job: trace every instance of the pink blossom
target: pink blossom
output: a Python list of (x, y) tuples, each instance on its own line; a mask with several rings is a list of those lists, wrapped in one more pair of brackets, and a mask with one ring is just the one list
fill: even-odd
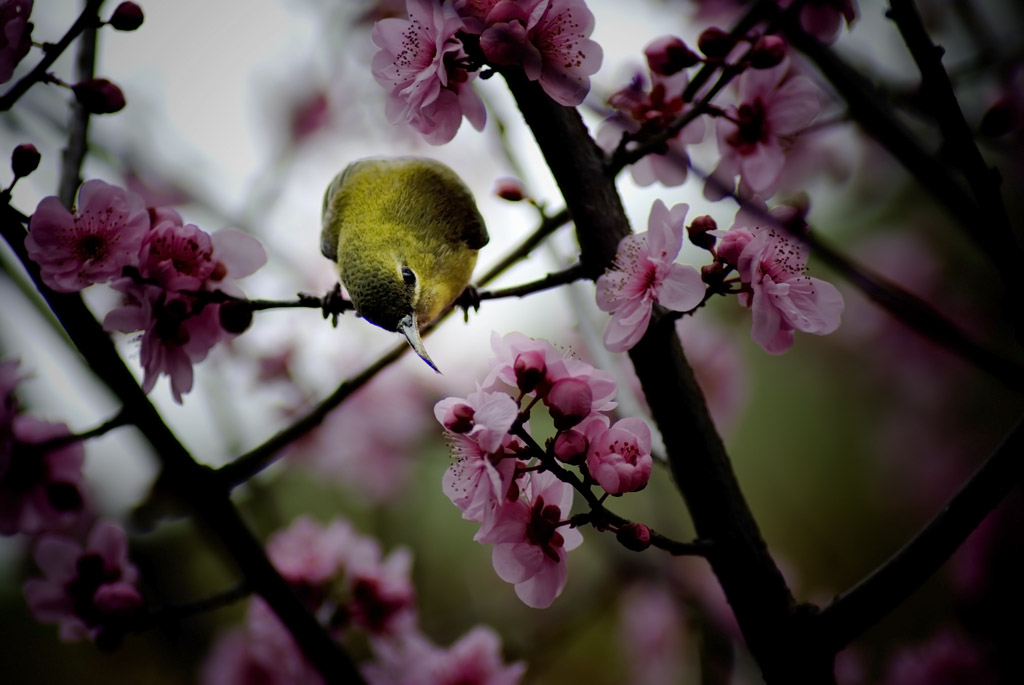
[[(800, 23), (803, 30), (825, 44), (830, 44), (835, 41), (840, 31), (842, 21), (845, 20), (847, 27), (851, 27), (857, 17), (858, 11), (856, 0), (805, 0), (800, 8)], [(792, 4), (794, 0), (778, 0), (780, 7), (787, 8)]]
[(474, 75), (461, 66), (467, 55), (455, 34), (465, 27), (452, 4), (435, 0), (407, 0), (408, 19), (392, 18), (382, 19), (374, 25), (372, 40), (380, 49), (373, 57), (372, 72), (378, 83), (388, 91), (386, 117), (391, 124), (408, 124), (424, 135), (427, 142), (437, 145), (450, 141), (457, 131), (464, 115), (477, 130), (482, 130), (486, 115), (483, 103), (469, 85)]
[(589, 38), (594, 26), (594, 17), (583, 0), (527, 0), (523, 2), (500, 0), (462, 1), (456, 4), (470, 28), (481, 31), (480, 46), (489, 62), (496, 65), (519, 65), (529, 80), (538, 82), (550, 98), (565, 106), (576, 106), (583, 102), (590, 88), (589, 77), (599, 70), (603, 56), (602, 47)]
[(592, 412), (611, 411), (618, 405), (613, 399), (617, 390), (614, 376), (583, 361), (566, 356), (545, 340), (533, 339), (518, 332), (511, 332), (502, 337), (494, 331), (491, 338), (491, 347), (495, 354), (489, 361), (491, 369), (480, 386), (486, 390), (508, 389), (512, 391), (533, 392), (543, 398), (555, 383), (564, 378), (576, 378), (584, 381), (589, 385), (592, 396)]
[(94, 526), (84, 549), (76, 543), (66, 538), (50, 534), (41, 537), (35, 548), (35, 560), (44, 573), (45, 579), (29, 579), (24, 586), (29, 608), (39, 621), (60, 623), (60, 639), (70, 642), (86, 638), (95, 639), (107, 629), (117, 630), (119, 624), (143, 607), (143, 601), (135, 586), (137, 571), (127, 558), (127, 541), (123, 530), (112, 522), (102, 521)]
[(592, 435), (588, 433), (589, 447), (586, 463), (590, 474), (607, 493), (614, 495), (641, 490), (647, 485), (653, 465), (651, 454), (651, 432), (647, 424), (640, 418), (629, 417), (620, 420), (610, 427)]
[(45, 197), (39, 204), (30, 221), (30, 231), (24, 242), (29, 257), (39, 265), (43, 282), (57, 292), (76, 292), (94, 283), (104, 282), (121, 276), (124, 267), (137, 264), (141, 243), (149, 228), (149, 216), (140, 196), (99, 180), (85, 181), (79, 190), (77, 207), (74, 214), (65, 209), (55, 196)]
[(291, 634), (261, 598), (255, 597), (250, 601), (244, 626), (225, 633), (220, 636), (202, 666), (199, 680), (205, 685), (251, 685), (255, 683), (270, 685), (292, 685), (298, 683), (318, 685), (324, 680), (304, 656)]
[[(748, 241), (737, 259), (736, 268), (743, 282), (752, 292), (739, 295), (741, 303), (751, 308), (752, 320), (751, 338), (771, 354), (782, 354), (792, 345), (794, 330), (824, 336), (838, 329), (844, 305), (842, 296), (832, 284), (804, 274), (808, 255), (807, 245), (776, 228), (754, 228), (754, 238)], [(780, 207), (772, 212), (779, 216)]]
[(143, 278), (153, 279), (166, 290), (174, 291), (185, 290), (199, 290), (205, 280), (213, 274), (216, 265), (212, 257), (213, 247), (211, 236), (192, 224), (176, 224), (171, 221), (164, 221), (152, 228), (143, 238), (139, 258), (139, 269)]
[(517, 461), (513, 452), (507, 450), (500, 454), (492, 455), (484, 453), (477, 441), (456, 434), (450, 441), (454, 461), (446, 471), (442, 479), (442, 491), (462, 513), (463, 519), (485, 524), (485, 530), (494, 513), (508, 497), (517, 473)]
[(0, 0), (0, 83), (8, 82), (12, 77), (15, 67), (27, 54), (32, 45), (31, 34), (33, 27), (29, 20), (33, 7), (33, 0)]
[(0, 534), (7, 535), (18, 533), (33, 534), (70, 526), (77, 520), (84, 508), (82, 466), (84, 459), (84, 449), (81, 442), (72, 442), (42, 453), (33, 447), (54, 439), (69, 435), (68, 427), (62, 423), (49, 423), (21, 413), (10, 418), (10, 433), (6, 438), (9, 449), (3, 450), (4, 436), (0, 435)]
[(396, 643), (376, 644), (377, 662), (363, 666), (363, 674), (371, 685), (514, 685), (519, 682), (526, 668), (525, 663), (517, 662), (505, 665), (502, 658), (500, 638), (492, 629), (478, 625), (445, 650), (434, 645), (422, 635), (414, 633)]
[[(651, 71), (651, 89), (646, 91), (646, 82), (639, 75), (625, 88), (614, 93), (609, 99), (609, 104), (615, 111), (598, 129), (596, 141), (607, 153), (616, 150), (624, 134), (629, 134), (638, 141), (663, 133), (690, 106), (682, 100), (682, 94), (688, 83), (688, 76), (682, 71), (668, 77)], [(689, 163), (687, 146), (699, 143), (703, 140), (706, 130), (705, 117), (697, 117), (666, 142), (664, 149), (649, 153), (629, 167), (634, 182), (641, 186), (648, 186), (657, 181), (666, 186), (680, 186), (687, 178)]]
[(347, 550), (354, 542), (356, 534), (349, 522), (337, 518), (325, 527), (308, 517), (300, 516), (287, 529), (274, 533), (267, 542), (267, 554), (274, 565), (289, 582), (296, 585), (320, 586), (329, 583), (341, 571)]
[(614, 352), (622, 352), (631, 349), (643, 336), (649, 323), (653, 304), (658, 303), (667, 308), (677, 311), (689, 311), (701, 303), (705, 293), (705, 287), (699, 271), (691, 266), (674, 263), (682, 245), (683, 226), (688, 206), (684, 204), (675, 205), (670, 211), (660, 200), (656, 200), (651, 210), (647, 232), (626, 236), (620, 243), (614, 267), (597, 280), (597, 304), (601, 310), (611, 312), (612, 317), (604, 333), (604, 343), (607, 349)]
[(141, 331), (140, 359), (144, 372), (142, 388), (147, 393), (151, 391), (160, 375), (169, 376), (172, 396), (180, 405), (183, 395), (192, 389), (194, 376), (193, 364), (203, 360), (215, 344), (229, 336), (220, 324), (218, 313), (220, 306), (199, 302), (195, 298), (168, 294), (158, 287), (138, 284), (131, 279), (123, 279), (113, 286), (124, 294), (123, 305), (107, 314), (104, 320), (104, 329), (108, 331), (134, 332)]
[(763, 198), (771, 197), (780, 183), (787, 153), (795, 137), (815, 119), (821, 108), (820, 93), (816, 86), (805, 76), (788, 76), (789, 60), (783, 60), (777, 67), (762, 70), (748, 69), (739, 78), (739, 105), (730, 106), (717, 122), (718, 151), (721, 159), (705, 185), (704, 194), (708, 199), (719, 200), (734, 189), (736, 175), (740, 178), (739, 193), (745, 196), (759, 195)]
[(477, 391), (466, 398), (449, 397), (438, 402), (434, 409), (435, 417), (449, 431), (465, 435), (479, 443), (482, 450), (489, 454), (497, 453), (506, 441), (506, 437), (518, 415), (518, 407), (512, 397), (502, 392)]
[(504, 503), (496, 514), (496, 522), (480, 542), (495, 545), (492, 555), (492, 561), (495, 571), (500, 578), (515, 585), (516, 594), (526, 605), (536, 608), (546, 608), (564, 589), (568, 574), (566, 562), (567, 552), (578, 546), (583, 538), (579, 531), (564, 524), (568, 517), (573, 497), (573, 488), (549, 472), (533, 472), (523, 492), (523, 498)]

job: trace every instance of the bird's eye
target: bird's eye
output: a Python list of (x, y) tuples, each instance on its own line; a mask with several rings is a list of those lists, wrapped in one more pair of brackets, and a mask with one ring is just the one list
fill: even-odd
[(408, 286), (412, 286), (415, 285), (417, 279), (415, 274), (410, 268), (406, 267), (402, 267), (401, 272), (404, 283)]

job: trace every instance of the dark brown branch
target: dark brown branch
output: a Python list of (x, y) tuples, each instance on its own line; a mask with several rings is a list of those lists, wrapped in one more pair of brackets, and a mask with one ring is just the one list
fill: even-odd
[[(1022, 260), (1022, 252), (1019, 240), (1013, 233), (1000, 191), (1001, 179), (999, 172), (987, 165), (976, 144), (970, 127), (965, 119), (949, 77), (942, 63), (943, 50), (932, 43), (912, 0), (891, 0), (890, 17), (896, 24), (921, 73), (923, 95), (929, 104), (927, 108), (938, 124), (943, 137), (943, 152), (962, 174), (973, 195), (977, 210), (973, 219), (972, 234), (977, 242), (980, 233), (986, 235), (986, 242), (978, 242), (982, 246), (987, 246), (990, 256), (999, 268), (1007, 285), (1019, 282), (1019, 266)], [(1014, 297), (1012, 308), (1014, 312), (1019, 310), (1019, 299)], [(1019, 294), (1021, 289), (1015, 286), (1011, 292)]]
[(891, 612), (937, 571), (1024, 475), (1024, 417), (1022, 417), (997, 449), (962, 488), (920, 532), (884, 564), (853, 588), (839, 597), (818, 616), (818, 625), (822, 639), (835, 650), (839, 650)]
[(32, 70), (9, 88), (0, 98), (0, 111), (7, 111), (35, 84), (44, 80), (47, 71), (52, 65), (78, 36), (89, 27), (95, 28), (98, 24), (98, 11), (104, 0), (88, 0), (81, 14), (61, 39), (55, 44), (47, 46), (43, 57)]

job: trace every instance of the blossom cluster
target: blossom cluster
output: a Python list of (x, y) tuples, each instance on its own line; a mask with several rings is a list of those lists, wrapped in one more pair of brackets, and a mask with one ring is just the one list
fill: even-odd
[(74, 438), (65, 424), (44, 421), (24, 412), (14, 393), (22, 378), (16, 361), (0, 361), (0, 536), (34, 535), (34, 556), (45, 577), (28, 579), (24, 588), (30, 611), (39, 621), (59, 624), (62, 641), (91, 639), (109, 647), (116, 643), (143, 609), (143, 598), (135, 586), (137, 572), (126, 556), (127, 545), (124, 531), (111, 521), (96, 522), (84, 546), (73, 539), (73, 529), (87, 523), (88, 510), (83, 471), (85, 452), (82, 443)]
[(574, 487), (544, 467), (544, 461), (524, 438), (530, 435), (527, 420), (531, 409), (542, 404), (553, 422), (555, 433), (548, 441), (545, 457), (580, 468), (585, 485), (595, 484), (612, 496), (645, 488), (652, 469), (650, 428), (638, 418), (622, 418), (613, 424), (606, 413), (615, 408), (616, 382), (611, 375), (577, 359), (566, 358), (548, 342), (513, 332), (501, 337), (493, 333), (491, 344), (495, 355), (490, 361), (491, 369), (477, 391), (464, 398), (448, 397), (435, 405), (435, 416), (446, 430), (455, 460), (443, 476), (443, 491), (460, 510), (464, 519), (481, 524), (474, 539), (483, 544), (493, 544), (492, 563), (499, 578), (514, 584), (517, 596), (529, 607), (548, 607), (564, 588), (567, 578), (567, 553), (582, 542), (582, 534), (568, 522)]
[[(499, 637), (492, 630), (478, 626), (446, 650), (433, 644), (419, 629), (415, 605), (415, 593), (410, 577), (412, 558), (409, 550), (399, 547), (385, 557), (376, 539), (358, 533), (349, 522), (338, 517), (325, 526), (307, 517), (299, 517), (288, 528), (272, 535), (267, 544), (268, 557), (314, 614), (322, 618), (337, 638), (344, 639), (357, 631), (367, 636), (374, 659), (363, 665), (364, 677), (372, 684), (455, 684), (466, 682), (516, 684), (526, 667), (523, 663), (503, 664)], [(260, 682), (322, 683), (319, 675), (305, 658), (289, 632), (261, 599), (251, 600), (243, 627), (220, 636), (202, 668), (202, 683), (250, 683), (258, 674)]]
[(42, 282), (57, 292), (72, 293), (95, 283), (109, 283), (123, 295), (123, 305), (108, 313), (103, 323), (106, 331), (141, 332), (141, 359), (144, 371), (143, 388), (148, 394), (161, 373), (170, 376), (172, 394), (178, 403), (193, 384), (192, 364), (203, 360), (217, 342), (244, 330), (249, 320), (236, 308), (201, 295), (217, 290), (234, 297), (243, 294), (233, 281), (253, 273), (266, 262), (266, 252), (257, 240), (236, 229), (224, 229), (211, 235), (188, 223), (172, 208), (147, 208), (139, 195), (96, 179), (82, 184), (74, 212), (66, 210), (55, 195), (41, 200), (31, 218), (25, 246), (30, 258), (39, 265)]
[(752, 321), (751, 338), (770, 354), (782, 354), (792, 345), (794, 330), (823, 336), (833, 332), (839, 327), (844, 304), (841, 294), (832, 284), (805, 274), (808, 251), (807, 245), (789, 233), (783, 226), (793, 226), (802, 219), (792, 207), (780, 206), (770, 212), (770, 220), (760, 220), (754, 210), (740, 209), (732, 228), (727, 231), (712, 231), (721, 237), (717, 249), (717, 259), (729, 269), (734, 269), (741, 280), (740, 303), (751, 309)]
[(407, 0), (407, 18), (385, 18), (375, 24), (371, 39), (380, 49), (373, 58), (372, 72), (379, 84), (387, 90), (386, 116), (391, 124), (407, 124), (421, 133), (430, 144), (441, 144), (453, 139), (464, 115), (478, 131), (485, 124), (485, 108), (471, 85), (484, 63), (496, 68), (518, 65), (530, 81), (537, 81), (550, 98), (564, 106), (580, 105), (590, 89), (589, 77), (601, 67), (602, 49), (589, 38), (595, 19), (583, 0)]

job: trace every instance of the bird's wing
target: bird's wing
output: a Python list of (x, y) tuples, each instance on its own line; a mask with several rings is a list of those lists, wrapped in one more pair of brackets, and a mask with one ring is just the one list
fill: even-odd
[(421, 226), (426, 230), (436, 230), (439, 226), (445, 233), (444, 238), (453, 243), (462, 242), (472, 249), (478, 250), (488, 243), (489, 239), (485, 223), (477, 208), (472, 194), (457, 174), (448, 167), (439, 162), (423, 158), (405, 178), (405, 183), (419, 191), (410, 193), (406, 197), (417, 198), (416, 206), (408, 208), (426, 221), (409, 222)]

